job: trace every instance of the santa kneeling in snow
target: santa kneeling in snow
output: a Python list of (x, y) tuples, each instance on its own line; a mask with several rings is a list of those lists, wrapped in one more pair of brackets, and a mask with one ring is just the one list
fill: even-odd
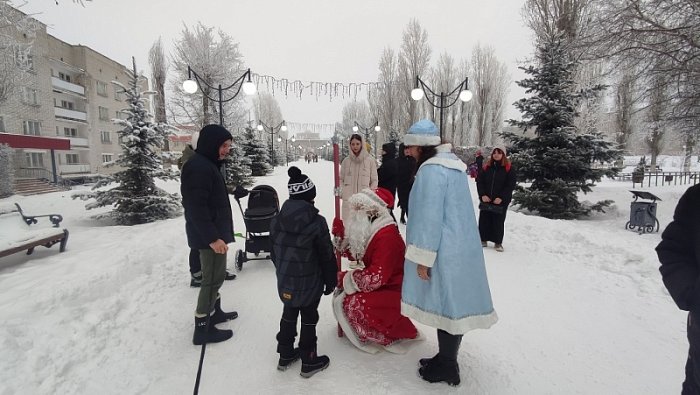
[(339, 325), (352, 344), (366, 352), (375, 353), (383, 349), (401, 354), (407, 351), (404, 345), (407, 340), (415, 340), (419, 338), (419, 334), (413, 323), (406, 317), (401, 314), (401, 291), (403, 276), (405, 244), (396, 225), (387, 208), (393, 206), (393, 195), (387, 189), (379, 188), (375, 190), (365, 189), (351, 197), (348, 202), (351, 208), (350, 216), (346, 220), (346, 228), (340, 220), (334, 221), (333, 233), (339, 241), (336, 247), (352, 259), (360, 262), (356, 269), (340, 273), (337, 291), (333, 300), (333, 310)]

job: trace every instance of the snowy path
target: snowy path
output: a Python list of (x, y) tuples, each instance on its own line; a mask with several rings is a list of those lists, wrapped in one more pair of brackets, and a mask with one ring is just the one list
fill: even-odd
[[(659, 234), (641, 235), (621, 230), (629, 211), (627, 185), (604, 183), (596, 193), (617, 200), (618, 208), (606, 216), (584, 221), (553, 221), (509, 211), (506, 226), (505, 253), (497, 253), (490, 247), (485, 252), (492, 293), (500, 321), (490, 330), (467, 333), (461, 350), (462, 384), (459, 388), (425, 384), (416, 376), (417, 359), (436, 352), (434, 328), (419, 327), (426, 338), (405, 355), (363, 353), (335, 335), (335, 324), (327, 297), (322, 302), (319, 326), (319, 351), (332, 357), (329, 369), (307, 380), (298, 376), (298, 365), (284, 373), (276, 371), (275, 335), (282, 308), (275, 291), (274, 267), (267, 261), (246, 262), (238, 278), (222, 287), (223, 307), (237, 310), (241, 316), (227, 325), (234, 330), (233, 340), (208, 347), (200, 393), (364, 393), (587, 394), (658, 394), (679, 392), (686, 352), (685, 317), (675, 306), (661, 284), (654, 247), (659, 242)], [(0, 260), (0, 356), (0, 394), (146, 393), (151, 394), (191, 393), (200, 349), (191, 345), (192, 317), (197, 290), (188, 287), (187, 251), (182, 218), (134, 227), (105, 226), (91, 219), (82, 202), (70, 199), (68, 192), (21, 198), (26, 212), (61, 212), (71, 233), (66, 253), (40, 248), (30, 257), (19, 254)], [(296, 163), (318, 186), (317, 206), (329, 221), (332, 217), (332, 164), (322, 161), (314, 164)], [(658, 209), (664, 227), (684, 186), (654, 189), (664, 199)], [(279, 167), (274, 174), (258, 181), (275, 187), (282, 201), (286, 198), (286, 168)], [(233, 206), (237, 232), (243, 230), (240, 212)], [(243, 245), (239, 240), (228, 255), (231, 268), (234, 250)], [(166, 188), (174, 192), (180, 185), (167, 183)]]

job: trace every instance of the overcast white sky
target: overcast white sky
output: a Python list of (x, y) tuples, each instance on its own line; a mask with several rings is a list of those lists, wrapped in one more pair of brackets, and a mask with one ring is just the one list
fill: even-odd
[[(522, 79), (524, 74), (516, 67), (532, 53), (531, 33), (522, 23), (520, 11), (524, 0), (357, 0), (353, 1), (313, 0), (294, 1), (280, 0), (95, 0), (82, 7), (69, 0), (35, 0), (29, 0), (22, 10), (28, 13), (37, 13), (36, 18), (47, 25), (49, 33), (69, 43), (86, 45), (123, 64), (130, 64), (131, 56), (135, 56), (139, 67), (146, 68), (149, 48), (160, 35), (168, 52), (179, 35), (184, 24), (191, 26), (198, 22), (220, 28), (238, 41), (246, 64), (255, 73), (293, 80), (333, 82), (369, 82), (377, 80), (379, 59), (384, 48), (388, 46), (399, 51), (402, 33), (410, 19), (416, 17), (427, 31), (432, 52), (431, 65), (435, 64), (440, 53), (447, 51), (457, 60), (470, 57), (471, 50), (476, 43), (493, 46), (498, 57), (509, 65), (513, 81)], [(285, 98), (278, 95), (284, 118), (289, 121), (303, 123), (332, 123), (341, 120), (342, 100), (334, 99), (332, 103), (325, 97)], [(509, 104), (525, 95), (524, 91), (513, 83), (510, 91)], [(520, 117), (514, 106), (508, 105), (507, 118)]]

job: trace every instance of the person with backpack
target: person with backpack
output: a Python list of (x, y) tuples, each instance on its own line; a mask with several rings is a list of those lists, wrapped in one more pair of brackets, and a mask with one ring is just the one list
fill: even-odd
[[(322, 295), (331, 295), (337, 284), (337, 274), (336, 261), (327, 223), (325, 219), (314, 205), (316, 190), (314, 183), (296, 167), (292, 166), (288, 169), (289, 180), (288, 184), (289, 198), (283, 205), (279, 213), (271, 222), (270, 237), (272, 244), (271, 257), (276, 270), (278, 294), (284, 306), (277, 336), (277, 351), (280, 355), (277, 368), (283, 371), (300, 358), (302, 363), (300, 376), (307, 378), (329, 367), (330, 357), (317, 355), (317, 343), (316, 328), (319, 318), (318, 308)], [(294, 346), (297, 333), (297, 320), (301, 316), (301, 327), (298, 347)]]

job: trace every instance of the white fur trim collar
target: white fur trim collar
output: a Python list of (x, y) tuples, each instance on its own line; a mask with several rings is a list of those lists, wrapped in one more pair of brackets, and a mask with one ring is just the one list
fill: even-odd
[(423, 163), (420, 167), (428, 165), (439, 165), (444, 167), (461, 171), (467, 171), (467, 166), (465, 163), (455, 156), (451, 158), (439, 156), (441, 154), (452, 153), (452, 145), (448, 143), (440, 145), (436, 148), (437, 154)]

